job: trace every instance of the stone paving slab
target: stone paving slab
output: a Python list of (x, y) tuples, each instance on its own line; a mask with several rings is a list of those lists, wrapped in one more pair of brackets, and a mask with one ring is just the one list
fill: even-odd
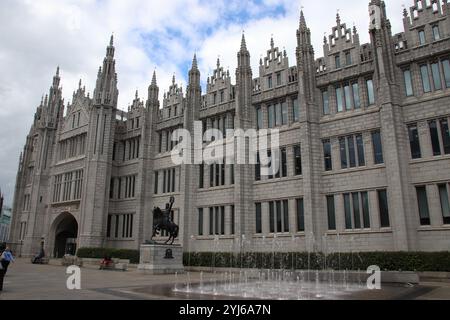
[[(81, 268), (81, 282), (82, 290), (67, 290), (66, 283), (68, 277), (65, 267), (53, 265), (32, 265), (28, 260), (20, 259), (10, 266), (4, 282), (4, 290), (0, 295), (0, 300), (130, 300), (191, 299), (195, 297), (166, 294), (171, 290), (167, 289), (177, 283), (186, 283), (188, 274), (181, 274), (176, 277), (172, 275), (146, 275), (135, 270), (125, 271), (101, 271), (94, 267)], [(450, 300), (450, 283), (427, 282), (415, 287), (401, 286), (386, 287), (381, 291), (367, 291), (355, 298), (363, 300), (394, 299)], [(191, 283), (198, 283), (200, 279), (200, 273), (189, 273)], [(211, 273), (204, 277), (213, 280), (215, 276)], [(203, 299), (209, 299), (205, 297), (196, 297)]]

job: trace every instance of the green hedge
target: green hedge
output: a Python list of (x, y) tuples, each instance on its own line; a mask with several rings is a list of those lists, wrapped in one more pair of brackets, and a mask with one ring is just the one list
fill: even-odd
[(139, 254), (140, 256), (139, 250), (112, 249), (110, 248), (81, 248), (77, 250), (77, 256), (80, 258), (88, 258), (101, 259), (107, 256), (113, 258), (122, 259), (126, 259), (130, 260), (130, 262), (134, 264), (139, 263)]
[[(372, 265), (376, 265), (385, 271), (425, 271), (450, 272), (450, 252), (375, 252), (330, 254), (326, 256), (321, 253), (282, 253), (262, 253), (258, 252), (237, 254), (227, 253), (207, 253), (184, 253), (184, 265), (195, 267), (239, 268), (276, 269), (289, 269), (308, 270), (337, 269), (346, 270), (365, 270)], [(81, 258), (103, 258), (107, 255), (113, 258), (129, 259), (131, 263), (139, 263), (139, 250), (130, 250), (103, 248), (79, 248), (76, 255)]]
[(341, 270), (365, 270), (370, 266), (374, 265), (378, 266), (385, 271), (415, 271), (419, 272), (423, 271), (450, 272), (450, 252), (435, 252), (431, 253), (421, 252), (375, 252), (330, 254), (326, 256), (321, 253), (313, 253), (309, 255), (306, 253), (256, 253), (231, 254), (231, 253), (184, 253), (184, 265), (195, 267), (250, 268), (265, 269), (269, 268), (282, 269), (280, 268), (289, 269), (294, 268), (300, 270), (305, 270), (309, 269), (314, 270), (330, 269)]

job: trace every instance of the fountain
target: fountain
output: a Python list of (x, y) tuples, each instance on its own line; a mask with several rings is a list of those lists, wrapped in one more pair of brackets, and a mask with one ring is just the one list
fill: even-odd
[[(250, 255), (245, 255), (247, 244), (251, 246), (251, 242), (244, 236), (234, 238), (230, 246), (231, 253), (229, 268), (226, 272), (221, 273), (217, 271), (217, 254), (213, 254), (211, 273), (207, 277), (204, 272), (200, 272), (200, 281), (196, 283), (191, 283), (191, 273), (187, 272), (187, 283), (181, 289), (177, 280), (176, 292), (189, 295), (200, 296), (205, 299), (217, 297), (226, 298), (277, 300), (321, 300), (342, 299), (356, 293), (368, 290), (362, 285), (364, 276), (359, 273), (355, 275), (346, 270), (333, 270), (328, 264), (329, 251), (327, 235), (321, 238), (321, 251), (324, 255), (323, 262), (316, 253), (320, 244), (316, 240), (313, 233), (308, 233), (305, 238), (307, 255), (307, 270), (296, 270), (297, 253), (293, 250), (291, 254), (291, 265), (287, 254), (284, 259), (278, 259), (277, 253), (281, 251), (284, 243), (276, 234), (271, 238), (269, 257), (269, 269), (264, 269), (265, 262), (261, 263), (261, 269), (246, 269), (255, 262), (248, 259), (256, 259)], [(219, 245), (219, 240), (217, 236), (214, 240), (214, 248), (216, 253)], [(290, 242), (295, 250), (297, 238), (293, 235)], [(265, 235), (262, 239), (264, 248), (268, 244)], [(340, 235), (337, 234), (337, 245), (340, 249)], [(311, 270), (312, 265), (324, 269), (322, 270)], [(338, 269), (340, 269), (340, 254), (338, 260)]]

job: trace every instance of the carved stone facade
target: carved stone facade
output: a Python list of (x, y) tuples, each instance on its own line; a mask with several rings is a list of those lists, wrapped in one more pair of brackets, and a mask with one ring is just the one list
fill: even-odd
[[(118, 92), (112, 39), (98, 77), (94, 94), (91, 98), (81, 84), (66, 109), (61, 96), (59, 69), (55, 76), (50, 92), (41, 102), (20, 159), (15, 194), (11, 240), (15, 246), (22, 246), (22, 253), (31, 255), (37, 252), (42, 242), (49, 253), (60, 256), (76, 247), (106, 247), (136, 249), (151, 236), (152, 217), (150, 213), (155, 206), (164, 207), (170, 196), (175, 196), (174, 221), (180, 225), (180, 242), (186, 251), (235, 251), (241, 249), (258, 251), (282, 250), (371, 251), (441, 251), (450, 248), (450, 134), (450, 3), (433, 0), (414, 0), (414, 6), (404, 12), (404, 32), (393, 36), (383, 0), (372, 0), (370, 4), (370, 43), (360, 44), (357, 28), (348, 28), (338, 15), (330, 36), (324, 38), (324, 57), (315, 60), (310, 31), (302, 12), (297, 33), (296, 65), (290, 66), (286, 53), (279, 50), (272, 39), (266, 58), (260, 60), (259, 74), (254, 79), (244, 35), (237, 57), (236, 84), (231, 83), (230, 74), (217, 61), (217, 68), (207, 82), (207, 93), (202, 95), (200, 76), (195, 56), (186, 92), (173, 81), (161, 104), (158, 99), (159, 89), (154, 75), (145, 101), (136, 96), (127, 113), (117, 109)], [(195, 120), (201, 122), (204, 129), (280, 128), (282, 164), (280, 173), (272, 177), (259, 176), (258, 166), (223, 164), (173, 166), (170, 153), (176, 144), (172, 139), (175, 129), (185, 128), (192, 132)]]

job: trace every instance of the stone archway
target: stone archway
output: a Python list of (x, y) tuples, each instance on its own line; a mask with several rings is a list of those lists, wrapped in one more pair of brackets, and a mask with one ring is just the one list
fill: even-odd
[(77, 247), (78, 227), (78, 222), (72, 214), (66, 212), (58, 216), (53, 223), (52, 228), (52, 232), (54, 244), (53, 251), (53, 256), (56, 258), (61, 258), (67, 254), (75, 255)]

